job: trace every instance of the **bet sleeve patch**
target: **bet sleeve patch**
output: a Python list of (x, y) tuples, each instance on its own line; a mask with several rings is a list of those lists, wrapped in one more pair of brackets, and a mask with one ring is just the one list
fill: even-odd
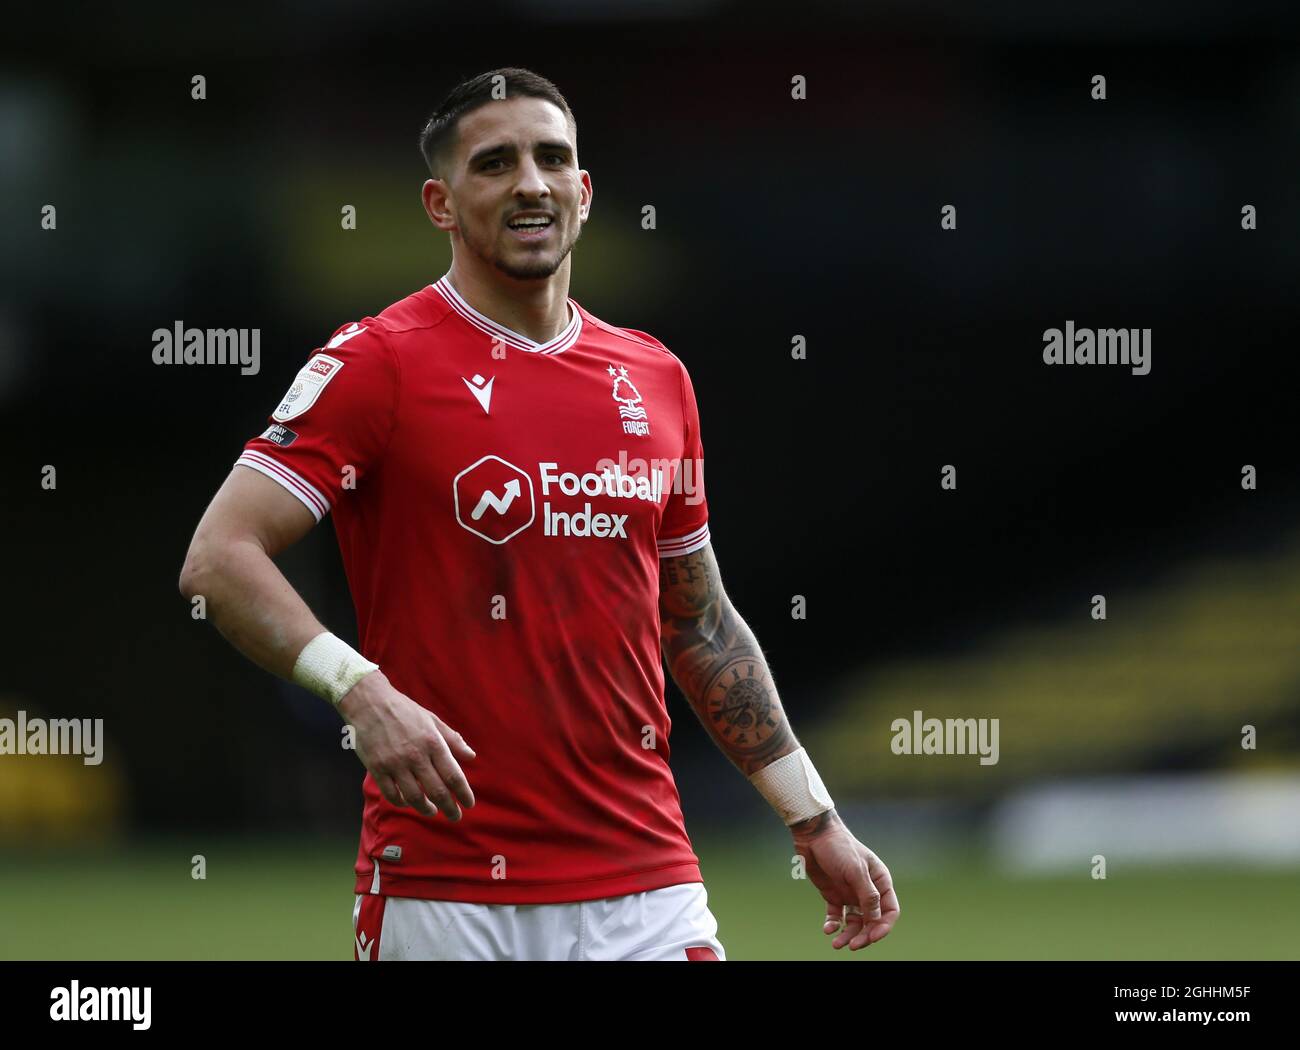
[(318, 353), (302, 368), (272, 415), (272, 419), (283, 423), (302, 415), (309, 410), (319, 397), (324, 388), (342, 369), (344, 362), (326, 354)]

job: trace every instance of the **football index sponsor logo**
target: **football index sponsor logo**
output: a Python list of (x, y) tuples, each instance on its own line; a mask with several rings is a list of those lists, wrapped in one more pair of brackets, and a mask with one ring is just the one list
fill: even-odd
[[(580, 476), (571, 472), (557, 473), (557, 464), (553, 462), (539, 463), (543, 497), (549, 495), (553, 485), (564, 496), (588, 495), (622, 499), (638, 499), (657, 504), (663, 494), (663, 475), (657, 471), (650, 477), (633, 478), (614, 469), (599, 473), (589, 472)], [(571, 512), (557, 511), (548, 500), (543, 507), (544, 534), (550, 536), (562, 535), (627, 538), (625, 527), (629, 514), (594, 513), (591, 501), (585, 502), (581, 511)]]
[[(627, 524), (630, 514), (597, 509), (589, 498), (583, 500), (580, 508), (558, 498), (590, 497), (620, 500), (635, 499), (658, 505), (666, 490), (664, 473), (656, 468), (637, 478), (621, 471), (616, 463), (598, 472), (578, 473), (560, 470), (557, 462), (539, 462), (538, 473), (542, 499), (543, 535), (588, 538), (627, 539)], [(528, 472), (495, 455), (486, 455), (452, 479), (456, 519), (465, 529), (494, 544), (502, 544), (534, 523), (536, 513), (533, 479)]]
[(69, 987), (58, 986), (51, 990), (50, 1018), (54, 1021), (131, 1021), (133, 1030), (148, 1030), (151, 1024), (151, 987), (81, 987), (78, 981), (72, 980)]
[(457, 474), (453, 480), (453, 495), (457, 521), (464, 528), (493, 544), (502, 544), (531, 525), (535, 517), (533, 486), (531, 478), (524, 470), (495, 455), (486, 455)]

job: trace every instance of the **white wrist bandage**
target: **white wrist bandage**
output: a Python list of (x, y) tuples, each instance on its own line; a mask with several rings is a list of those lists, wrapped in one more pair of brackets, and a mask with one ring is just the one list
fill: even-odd
[(777, 812), (788, 826), (832, 809), (834, 804), (803, 747), (789, 754), (764, 767), (749, 777), (750, 781)]
[(324, 632), (313, 638), (301, 651), (293, 669), (292, 680), (335, 704), (365, 675), (378, 669), (378, 665), (366, 659), (346, 643), (329, 632)]

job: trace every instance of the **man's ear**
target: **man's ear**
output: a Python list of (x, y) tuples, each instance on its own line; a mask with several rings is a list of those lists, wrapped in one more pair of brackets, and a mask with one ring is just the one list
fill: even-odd
[(443, 180), (430, 178), (423, 184), (421, 196), (424, 208), (431, 222), (441, 230), (449, 232), (455, 228), (455, 222), (450, 205), (451, 201), (449, 189)]
[(581, 183), (583, 187), (583, 197), (585, 198), (580, 204), (580, 219), (583, 223), (589, 218), (591, 208), (593, 193), (594, 194), (590, 173), (584, 169), (579, 171)]

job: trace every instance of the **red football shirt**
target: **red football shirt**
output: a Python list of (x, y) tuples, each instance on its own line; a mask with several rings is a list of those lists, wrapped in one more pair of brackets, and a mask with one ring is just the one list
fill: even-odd
[(379, 313), (340, 328), (307, 362), (260, 436), (249, 441), (238, 462), (279, 482), (320, 520), (330, 510), (357, 615), (361, 653), (378, 664), (396, 688), (439, 715), (474, 747), (478, 758), (461, 763), (477, 799), (457, 823), (390, 805), (367, 773), (363, 824), (356, 867), (356, 892), (492, 903), (545, 903), (597, 899), (701, 880), (671, 772), (658, 608), (658, 559), (697, 551), (709, 541), (700, 431), (693, 388), (683, 363), (652, 336), (603, 323), (570, 298), (568, 328), (540, 345), (473, 310), (445, 277)]

